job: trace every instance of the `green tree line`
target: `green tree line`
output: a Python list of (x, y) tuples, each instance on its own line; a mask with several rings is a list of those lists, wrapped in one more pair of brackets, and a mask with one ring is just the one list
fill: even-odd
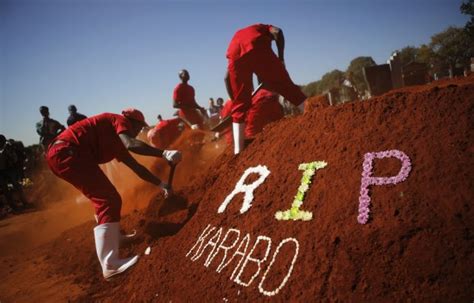
[[(443, 31), (432, 36), (429, 44), (423, 44), (419, 46), (407, 46), (394, 51), (399, 53), (403, 65), (413, 62), (425, 63), (428, 67), (431, 75), (445, 73), (451, 68), (467, 68), (470, 64), (470, 58), (474, 56), (474, 0), (462, 1), (460, 8), (461, 13), (470, 16), (470, 20), (466, 23), (465, 27), (449, 27)], [(302, 87), (303, 92), (308, 96), (313, 96), (321, 94), (330, 89), (339, 88), (343, 85), (344, 80), (349, 79), (355, 87), (357, 91), (362, 92), (367, 89), (362, 70), (364, 67), (376, 65), (375, 61), (369, 56), (361, 56), (353, 59), (345, 71), (336, 69), (324, 74), (320, 80), (312, 82)]]

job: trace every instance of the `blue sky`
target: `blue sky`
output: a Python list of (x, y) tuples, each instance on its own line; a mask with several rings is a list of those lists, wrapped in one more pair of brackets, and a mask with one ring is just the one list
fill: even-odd
[(172, 91), (179, 81), (177, 73), (183, 68), (189, 69), (191, 77), (190, 84), (194, 86), (198, 103), (207, 107), (209, 97), (227, 97), (223, 81), (226, 65), (225, 51), (234, 32), (238, 29), (254, 23), (267, 23), (282, 27), (286, 39), (285, 62), (295, 83), (304, 84), (317, 80), (325, 73), (334, 69), (345, 70), (352, 59), (358, 56), (372, 56), (377, 63), (384, 63), (394, 50), (410, 45), (417, 46), (429, 42), (432, 35), (452, 26), (464, 26), (468, 18), (459, 12), (460, 0), (354, 1), (331, 0), (323, 1), (217, 1), (71, 0), (44, 1), (0, 0), (0, 132), (7, 137), (22, 141), (27, 145), (37, 143), (38, 137), (35, 131), (35, 123), (42, 119), (37, 109), (42, 105), (49, 106), (51, 117), (65, 124), (68, 104), (75, 104), (80, 112), (89, 116), (104, 112), (120, 113), (123, 108), (133, 106), (143, 111), (149, 124), (155, 124), (157, 113), (169, 118), (174, 111), (172, 107)]

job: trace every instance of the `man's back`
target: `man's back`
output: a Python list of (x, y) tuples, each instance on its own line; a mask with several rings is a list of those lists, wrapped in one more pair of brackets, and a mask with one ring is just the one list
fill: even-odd
[(226, 53), (226, 56), (228, 59), (235, 60), (241, 57), (255, 48), (266, 47), (271, 47), (272, 36), (270, 32), (271, 25), (259, 24), (255, 24), (239, 30), (234, 34)]
[(120, 160), (124, 153), (128, 153), (118, 135), (119, 133), (128, 131), (131, 127), (130, 123), (126, 118), (121, 115), (109, 113), (105, 113), (87, 118), (72, 125), (57, 137), (57, 139), (69, 142), (77, 146), (80, 153), (91, 155), (97, 163), (106, 163), (116, 158)]

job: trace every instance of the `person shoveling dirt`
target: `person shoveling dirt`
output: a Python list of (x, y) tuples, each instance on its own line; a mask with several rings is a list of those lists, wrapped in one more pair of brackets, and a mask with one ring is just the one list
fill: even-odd
[(103, 275), (106, 280), (125, 271), (137, 262), (139, 256), (123, 259), (119, 258), (119, 243), (121, 239), (119, 222), (121, 207), (121, 198), (116, 189), (99, 167), (99, 164), (106, 163), (114, 159), (124, 163), (142, 179), (160, 187), (166, 196), (172, 193), (170, 186), (159, 179), (130, 155), (129, 151), (146, 156), (162, 157), (174, 165), (181, 160), (181, 152), (174, 150), (161, 150), (154, 148), (135, 138), (146, 124), (143, 114), (138, 110), (131, 108), (122, 111), (122, 115), (104, 113), (78, 122), (59, 135), (49, 146), (46, 157), (50, 168), (55, 174), (73, 185), (92, 201), (94, 207), (98, 225), (94, 228), (95, 244), (98, 258), (102, 267)]

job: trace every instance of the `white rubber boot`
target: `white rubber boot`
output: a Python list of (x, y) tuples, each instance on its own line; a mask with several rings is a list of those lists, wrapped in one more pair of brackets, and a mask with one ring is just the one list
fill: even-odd
[(95, 242), (97, 254), (99, 260), (103, 271), (103, 275), (106, 280), (108, 280), (115, 275), (122, 273), (137, 262), (139, 256), (123, 259), (119, 259), (119, 252), (120, 230), (118, 221), (113, 223), (107, 223), (96, 226), (94, 229)]
[(244, 149), (244, 145), (245, 133), (244, 134), (245, 127), (245, 123), (233, 123), (233, 129), (234, 149), (234, 154), (238, 154)]

